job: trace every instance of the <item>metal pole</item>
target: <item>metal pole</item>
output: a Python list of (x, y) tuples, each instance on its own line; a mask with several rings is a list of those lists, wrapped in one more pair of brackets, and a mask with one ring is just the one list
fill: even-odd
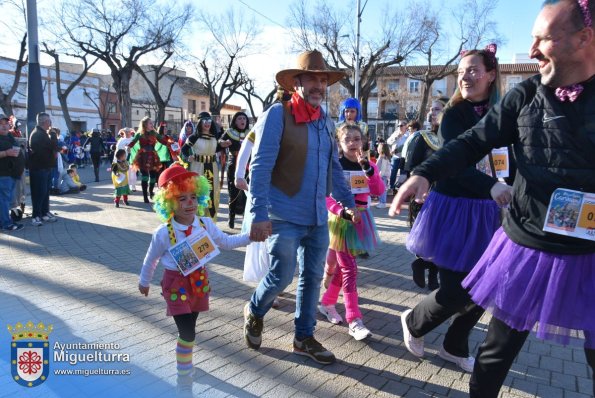
[(27, 140), (30, 133), (36, 126), (36, 115), (41, 112), (45, 112), (45, 107), (43, 94), (41, 74), (39, 61), (38, 26), (36, 0), (26, 0), (27, 16), (27, 29), (29, 62), (28, 63), (27, 90)]
[(360, 4), (360, 0), (357, 0), (356, 27), (356, 57), (354, 79), (355, 93), (355, 97), (358, 101), (360, 100), (359, 95), (359, 84), (360, 62), (359, 46), (360, 40), (360, 25), (361, 17)]

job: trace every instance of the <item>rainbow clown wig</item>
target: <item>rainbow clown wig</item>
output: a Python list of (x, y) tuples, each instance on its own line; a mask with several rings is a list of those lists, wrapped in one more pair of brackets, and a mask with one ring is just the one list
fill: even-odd
[(205, 208), (208, 208), (210, 197), (211, 186), (208, 180), (204, 176), (200, 176), (196, 173), (187, 170), (178, 164), (174, 164), (160, 175), (158, 183), (160, 190), (155, 194), (153, 207), (159, 218), (164, 222), (169, 222), (173, 216), (178, 204), (177, 199), (181, 193), (194, 192), (197, 196), (198, 205), (197, 214), (203, 217)]

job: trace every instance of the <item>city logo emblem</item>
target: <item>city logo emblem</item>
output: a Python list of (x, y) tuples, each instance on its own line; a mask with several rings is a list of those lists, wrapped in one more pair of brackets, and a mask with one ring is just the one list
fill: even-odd
[(49, 374), (49, 335), (53, 329), (53, 325), (45, 325), (41, 322), (36, 325), (30, 321), (24, 325), (19, 322), (14, 327), (8, 324), (8, 331), (12, 334), (11, 349), (11, 373), (14, 380), (21, 385), (27, 387), (34, 387), (43, 383), (47, 378)]

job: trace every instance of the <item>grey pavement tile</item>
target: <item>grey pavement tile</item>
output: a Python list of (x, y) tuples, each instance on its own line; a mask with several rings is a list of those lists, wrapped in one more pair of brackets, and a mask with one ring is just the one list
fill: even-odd
[(252, 383), (245, 387), (244, 386), (244, 391), (245, 391), (256, 396), (262, 396), (276, 387), (280, 385), (280, 382), (264, 377)]
[(593, 394), (594, 389), (593, 385), (594, 381), (593, 378), (586, 378), (578, 377), (577, 380), (578, 388), (578, 392), (582, 393), (583, 394)]
[(552, 380), (551, 385), (557, 387), (562, 387), (564, 390), (576, 392), (577, 390), (577, 380), (576, 376), (568, 375), (556, 372), (552, 372)]
[(584, 394), (576, 392), (566, 391), (564, 393), (564, 398), (592, 398), (592, 394)]

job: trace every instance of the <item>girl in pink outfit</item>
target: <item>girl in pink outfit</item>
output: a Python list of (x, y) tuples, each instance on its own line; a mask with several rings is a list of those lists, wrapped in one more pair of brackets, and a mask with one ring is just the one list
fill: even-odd
[(342, 288), (346, 311), (346, 318), (349, 325), (349, 334), (357, 340), (361, 340), (372, 335), (364, 325), (358, 303), (358, 297), (356, 284), (357, 278), (356, 256), (364, 252), (371, 253), (378, 245), (379, 239), (369, 204), (369, 195), (380, 195), (386, 189), (375, 163), (369, 161), (363, 156), (362, 149), (363, 145), (361, 129), (356, 125), (344, 125), (338, 130), (337, 135), (342, 155), (340, 162), (352, 191), (359, 214), (354, 214), (346, 209), (331, 197), (327, 197), (327, 208), (329, 212), (329, 223), (330, 243), (327, 258), (326, 273), (331, 274), (335, 270), (331, 281), (321, 300), (319, 310), (331, 323), (338, 324), (342, 322), (342, 318), (337, 312), (335, 308), (339, 293)]

